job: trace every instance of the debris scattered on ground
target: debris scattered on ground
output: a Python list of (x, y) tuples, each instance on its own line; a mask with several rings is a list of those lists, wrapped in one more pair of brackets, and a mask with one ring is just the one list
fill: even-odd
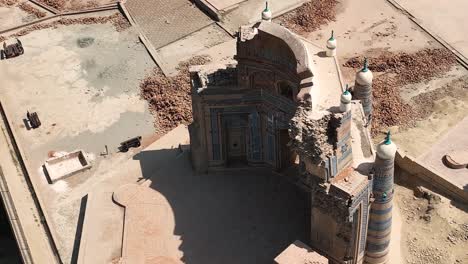
[(95, 39), (91, 37), (82, 37), (84, 38), (79, 38), (77, 41), (77, 45), (81, 48), (86, 48), (92, 45), (93, 44)]
[[(398, 53), (386, 52), (377, 57), (369, 58), (370, 64), (369, 68), (376, 73), (382, 73), (375, 75), (373, 86), (373, 112), (372, 131), (373, 135), (392, 126), (410, 126), (416, 121), (421, 119), (427, 116), (427, 109), (419, 112), (420, 105), (416, 108), (404, 102), (400, 95), (400, 88), (406, 85), (419, 83), (423, 81), (427, 81), (435, 77), (441, 76), (449, 71), (456, 62), (455, 56), (449, 51), (445, 49), (426, 49), (410, 54), (403, 52)], [(355, 57), (348, 60), (343, 66), (357, 69), (362, 67), (363, 57)]]
[(109, 1), (103, 0), (36, 0), (46, 5), (56, 9), (60, 11), (75, 11), (87, 9), (94, 8), (107, 4), (109, 4), (117, 1), (107, 0)]
[(142, 99), (143, 98), (149, 102), (150, 109), (155, 117), (155, 126), (160, 134), (166, 133), (180, 124), (189, 124), (192, 120), (191, 92), (190, 77), (188, 70), (189, 65), (202, 65), (211, 61), (211, 58), (207, 56), (196, 56), (185, 62), (180, 63), (178, 67), (179, 72), (176, 76), (170, 77), (166, 77), (159, 68), (155, 68), (151, 75), (144, 79), (140, 85)]
[(18, 5), (18, 7), (24, 11), (29, 14), (31, 14), (38, 18), (42, 18), (46, 16), (47, 15), (45, 12), (41, 11), (38, 9), (34, 7), (26, 2), (24, 2)]
[(413, 105), (418, 106), (419, 117), (423, 119), (429, 117), (433, 110), (435, 106), (436, 101), (448, 96), (455, 98), (462, 98), (468, 94), (468, 76), (464, 76), (454, 80), (442, 87), (431, 91), (420, 94), (416, 96), (411, 99)]
[(65, 0), (36, 0), (39, 2), (46, 5), (56, 9), (59, 10), (63, 10), (65, 6), (66, 2)]
[(70, 3), (70, 10), (79, 10), (95, 8), (100, 6), (100, 4), (95, 0), (88, 1), (78, 0), (74, 1), (72, 0)]
[(3, 6), (12, 6), (19, 2), (19, 0), (0, 0), (0, 7)]
[(317, 0), (308, 2), (293, 11), (286, 14), (278, 18), (281, 23), (288, 28), (300, 34), (312, 32), (320, 28), (320, 26), (324, 25), (331, 21), (334, 21), (336, 16), (336, 7), (339, 2), (336, 0)]
[[(24, 36), (34, 31), (44, 29), (51, 28), (55, 28), (60, 25), (66, 25), (64, 26), (79, 24), (89, 25), (96, 24), (101, 24), (112, 23), (115, 28), (117, 32), (121, 32), (127, 29), (131, 26), (127, 19), (123, 15), (119, 13), (115, 13), (115, 14), (107, 16), (92, 17), (74, 18), (62, 18), (56, 21), (49, 23), (44, 23), (32, 25), (27, 27), (16, 33), (7, 37), (19, 37)], [(5, 40), (8, 38), (5, 36), (0, 36), (0, 42)]]
[(398, 185), (395, 185), (395, 203), (400, 212), (403, 221), (401, 233), (402, 242), (401, 246), (402, 250), (402, 256), (405, 256), (406, 263), (410, 264), (442, 264), (465, 263), (466, 257), (466, 247), (468, 240), (468, 227), (466, 213), (465, 214), (466, 206), (459, 204), (457, 206), (452, 206), (453, 202), (437, 194), (426, 188), (414, 186), (410, 183), (409, 188)]
[(75, 18), (62, 18), (56, 22), (60, 25), (67, 25), (82, 24), (86, 25), (97, 24), (104, 24), (109, 22), (113, 24), (117, 31), (120, 32), (125, 30), (130, 27), (130, 23), (128, 21), (125, 17), (119, 13), (115, 13), (115, 14), (108, 16), (93, 17)]

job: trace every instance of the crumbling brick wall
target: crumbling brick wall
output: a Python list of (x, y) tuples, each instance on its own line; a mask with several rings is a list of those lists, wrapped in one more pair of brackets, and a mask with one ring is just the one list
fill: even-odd
[(319, 163), (327, 157), (334, 154), (332, 141), (331, 139), (333, 135), (331, 130), (329, 129), (329, 125), (331, 118), (330, 114), (324, 116), (319, 119), (315, 119), (311, 118), (312, 114), (312, 106), (308, 103), (302, 103), (297, 109), (294, 117), (291, 119), (289, 133), (291, 141), (289, 146), (301, 156), (310, 158), (315, 162)]

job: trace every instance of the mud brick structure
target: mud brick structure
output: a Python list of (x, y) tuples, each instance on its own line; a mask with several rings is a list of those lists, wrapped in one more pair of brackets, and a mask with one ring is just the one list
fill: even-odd
[[(377, 148), (387, 154), (378, 156), (375, 165), (372, 144), (366, 125), (370, 114), (368, 107), (369, 98), (352, 101), (349, 90), (330, 86), (326, 84), (340, 84), (339, 75), (330, 74), (332, 69), (336, 70), (335, 60), (331, 57), (319, 57), (320, 50), (282, 26), (271, 22), (268, 8), (262, 13), (263, 21), (252, 26), (240, 27), (237, 40), (236, 64), (194, 66), (190, 68), (192, 87), (193, 123), (189, 126), (191, 145), (191, 158), (194, 169), (200, 173), (216, 170), (256, 167), (266, 167), (290, 177), (292, 171), (299, 185), (310, 193), (311, 205), (311, 228), (310, 241), (306, 241), (313, 251), (328, 259), (328, 263), (384, 263), (380, 257), (386, 254), (390, 233), (380, 225), (379, 210), (390, 211), (390, 217), (384, 216), (386, 222), (391, 221), (391, 207), (386, 206), (393, 189), (393, 161), (391, 151), (386, 149), (397, 147), (387, 144), (389, 139)], [(364, 77), (366, 88), (370, 91), (371, 77), (367, 67), (358, 76), (360, 86)], [(375, 196), (378, 205), (371, 205)], [(382, 192), (386, 193), (386, 198), (382, 201)], [(331, 83), (329, 78), (337, 78)], [(290, 256), (290, 251), (282, 254)]]

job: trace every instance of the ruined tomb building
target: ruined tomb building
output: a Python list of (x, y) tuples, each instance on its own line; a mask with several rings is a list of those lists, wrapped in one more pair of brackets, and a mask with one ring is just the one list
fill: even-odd
[[(381, 248), (388, 242), (380, 243), (384, 234), (374, 232), (374, 225), (381, 231), (380, 219), (384, 217), (387, 222), (383, 227), (389, 227), (387, 215), (378, 215), (370, 221), (371, 195), (375, 186), (376, 205), (371, 207), (385, 212), (388, 200), (381, 200), (381, 193), (385, 191), (385, 197), (391, 197), (392, 184), (388, 185), (382, 175), (388, 176), (393, 170), (393, 160), (384, 155), (393, 144), (378, 147), (380, 152), (376, 161), (372, 141), (365, 125), (371, 112), (371, 94), (372, 76), (366, 61), (364, 68), (358, 73), (354, 93), (361, 101), (353, 100), (349, 89), (343, 89), (335, 58), (336, 50), (336, 40), (333, 35), (327, 46), (329, 56), (321, 56), (324, 50), (312, 43), (298, 36), (286, 28), (271, 21), (272, 14), (267, 4), (261, 15), (262, 21), (252, 26), (240, 26), (236, 45), (235, 64), (214, 64), (193, 66), (189, 68), (192, 90), (193, 123), (189, 125), (192, 165), (197, 173), (216, 171), (245, 169), (251, 167), (274, 171), (288, 177), (309, 194), (307, 198), (311, 201), (310, 212), (310, 241), (303, 241), (310, 246), (312, 251), (328, 259), (330, 264), (363, 264), (366, 254), (366, 243), (369, 236), (369, 262), (373, 256), (381, 257)], [(374, 186), (371, 171), (374, 160), (376, 180)], [(369, 222), (373, 225), (372, 229), (368, 229)], [(387, 170), (385, 166), (391, 166), (391, 171)]]
[(368, 229), (366, 254), (364, 263), (375, 264), (387, 263), (387, 259), (389, 251), (389, 247), (391, 236), (392, 212), (392, 203), (394, 192), (393, 186), (394, 182), (394, 163), (397, 146), (391, 141), (390, 132), (388, 132), (386, 139), (377, 146), (377, 153), (374, 165), (373, 174), (373, 187), (372, 194), (374, 200), (371, 205)]
[(368, 61), (365, 57), (363, 68), (358, 72), (357, 71), (354, 89), (354, 99), (361, 101), (364, 111), (365, 115), (369, 123), (372, 115), (372, 87), (373, 75), (368, 66)]

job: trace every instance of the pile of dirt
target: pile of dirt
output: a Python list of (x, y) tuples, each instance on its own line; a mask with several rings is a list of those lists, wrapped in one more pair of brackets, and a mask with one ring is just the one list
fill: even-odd
[(99, 7), (99, 3), (96, 1), (85, 1), (81, 0), (75, 1), (71, 0), (69, 10), (81, 10), (94, 8)]
[(24, 11), (29, 14), (31, 14), (38, 18), (42, 18), (46, 16), (46, 13), (34, 7), (26, 2), (25, 2), (21, 3), (21, 4), (17, 6)]
[(339, 2), (336, 0), (315, 0), (304, 4), (298, 8), (293, 11), (282, 16), (278, 19), (283, 25), (292, 30), (300, 34), (312, 32), (331, 21), (334, 21), (336, 16), (336, 7)]
[(3, 6), (12, 6), (19, 2), (19, 0), (0, 0), (0, 7)]
[(191, 123), (192, 119), (191, 92), (190, 77), (188, 69), (190, 65), (202, 65), (210, 62), (211, 58), (204, 56), (196, 56), (185, 62), (180, 63), (178, 67), (178, 75), (171, 77), (166, 77), (159, 68), (155, 68), (151, 75), (145, 78), (140, 85), (141, 97), (148, 101), (151, 111), (155, 117), (155, 126), (160, 134), (166, 133), (180, 124), (187, 124)]
[(82, 24), (86, 25), (97, 24), (101, 24), (112, 23), (118, 32), (124, 31), (125, 30), (130, 27), (130, 23), (128, 21), (125, 17), (119, 13), (115, 13), (115, 14), (108, 16), (93, 17), (75, 18), (63, 18), (57, 21), (56, 23), (60, 25), (67, 25)]
[(413, 177), (400, 170), (396, 169), (396, 180), (401, 180), (400, 176), (404, 174), (407, 181), (403, 182), (404, 186), (399, 185), (395, 185), (395, 208), (399, 208), (401, 216), (401, 242), (402, 256), (407, 264), (442, 264), (465, 263), (467, 259), (466, 250), (468, 243), (468, 218), (466, 212), (466, 205), (459, 204), (435, 193), (426, 188), (414, 186), (414, 184), (420, 183), (417, 177)]
[(419, 117), (423, 119), (429, 117), (432, 113), (434, 108), (437, 101), (444, 98), (448, 96), (454, 98), (462, 98), (468, 96), (468, 76), (463, 76), (454, 80), (442, 87), (416, 96), (411, 99), (412, 104), (418, 106)]
[[(411, 126), (414, 122), (427, 116), (427, 111), (419, 111), (424, 108), (420, 106), (414, 107), (404, 102), (400, 95), (400, 87), (410, 84), (414, 84), (429, 80), (433, 78), (441, 76), (448, 72), (456, 62), (455, 56), (449, 51), (445, 49), (426, 49), (410, 54), (403, 52), (397, 53), (385, 52), (376, 57), (369, 58), (370, 64), (369, 68), (374, 72), (377, 73), (373, 83), (373, 110), (372, 131), (373, 135), (392, 126)], [(343, 66), (357, 69), (362, 67), (363, 57), (355, 57), (348, 60)]]
[(60, 11), (76, 11), (94, 8), (104, 5), (117, 2), (118, 1), (108, 0), (109, 1), (103, 0), (37, 0), (40, 2), (46, 5), (56, 9)]
[(39, 2), (46, 5), (56, 9), (59, 10), (63, 10), (65, 9), (66, 1), (64, 0), (36, 0)]
[[(127, 29), (131, 26), (127, 19), (118, 13), (108, 16), (73, 18), (62, 18), (56, 21), (49, 23), (44, 23), (32, 25), (27, 27), (16, 33), (12, 35), (8, 36), (8, 38), (14, 37), (19, 37), (24, 36), (34, 31), (44, 29), (51, 28), (55, 28), (60, 25), (66, 25), (64, 26), (79, 24), (89, 25), (94, 24), (101, 24), (112, 23), (115, 28), (117, 32), (121, 32)], [(0, 36), (0, 42), (6, 40), (7, 38), (6, 36)]]

